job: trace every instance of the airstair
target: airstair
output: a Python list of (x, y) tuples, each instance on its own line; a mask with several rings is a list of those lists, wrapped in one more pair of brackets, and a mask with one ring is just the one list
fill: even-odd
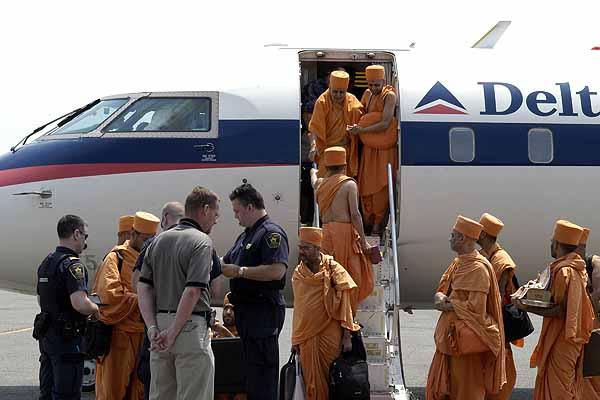
[[(410, 400), (411, 396), (407, 389), (404, 374), (401, 343), (400, 302), (400, 293), (395, 212), (391, 212), (388, 226), (381, 241), (379, 237), (367, 237), (368, 244), (379, 246), (383, 258), (382, 262), (373, 266), (375, 286), (371, 295), (360, 304), (357, 316), (358, 322), (363, 326), (362, 330), (364, 343), (366, 349), (372, 400)], [(393, 189), (391, 165), (388, 164), (389, 210), (396, 210)]]
[[(383, 260), (378, 264), (373, 265), (374, 289), (370, 296), (359, 305), (356, 320), (363, 326), (362, 331), (363, 339), (367, 354), (367, 359), (372, 400), (410, 400), (412, 397), (406, 386), (403, 366), (400, 329), (400, 291), (397, 246), (397, 237), (395, 213), (391, 212), (387, 227), (382, 240), (377, 236), (367, 237), (368, 243), (372, 246), (378, 246), (382, 255)], [(393, 188), (392, 169), (389, 163), (387, 167), (388, 181), (389, 209), (396, 210)], [(314, 216), (315, 226), (319, 226), (319, 209), (315, 198), (314, 205)]]

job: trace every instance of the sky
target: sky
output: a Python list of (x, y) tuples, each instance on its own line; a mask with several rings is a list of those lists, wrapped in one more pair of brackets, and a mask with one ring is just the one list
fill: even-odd
[(257, 56), (267, 43), (285, 43), (292, 47), (332, 47), (341, 39), (354, 47), (405, 48), (414, 41), (416, 51), (450, 51), (469, 48), (498, 21), (509, 19), (512, 23), (493, 51), (515, 54), (534, 51), (583, 52), (600, 43), (600, 25), (597, 20), (600, 2), (579, 0), (565, 1), (512, 0), (490, 1), (328, 1), (324, 0), (239, 2), (233, 1), (127, 1), (105, 0), (100, 2), (55, 0), (51, 1), (18, 0), (0, 3), (0, 89), (0, 152), (4, 152), (39, 125), (102, 96), (128, 92), (168, 90), (218, 90), (214, 82), (227, 81), (229, 86), (244, 86), (244, 76), (239, 70), (252, 65), (256, 68), (267, 68)]

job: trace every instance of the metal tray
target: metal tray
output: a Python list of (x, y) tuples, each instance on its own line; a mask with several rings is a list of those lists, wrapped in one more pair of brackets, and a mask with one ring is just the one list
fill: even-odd
[(553, 303), (536, 300), (526, 299), (521, 299), (520, 301), (524, 304), (530, 306), (542, 308), (552, 308), (555, 304)]

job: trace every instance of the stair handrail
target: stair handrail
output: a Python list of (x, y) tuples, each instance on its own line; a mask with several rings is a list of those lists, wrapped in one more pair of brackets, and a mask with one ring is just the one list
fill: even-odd
[[(317, 204), (316, 191), (313, 186), (313, 196), (314, 208), (313, 223), (313, 227), (319, 228), (320, 226), (320, 222), (319, 217), (320, 219), (319, 209), (318, 202)], [(317, 166), (315, 162), (312, 163), (312, 168), (313, 168), (318, 171)]]
[(397, 243), (396, 210), (394, 194), (392, 167), (391, 163), (387, 163), (388, 190), (390, 217), (391, 233), (392, 237), (391, 243), (393, 259), (394, 281), (394, 312), (395, 338), (395, 343), (397, 347), (400, 366), (400, 370), (403, 384), (406, 388), (406, 382), (403, 361), (400, 326), (400, 310), (401, 312), (400, 303), (399, 264), (398, 259)]
[(392, 249), (393, 259), (394, 275), (395, 305), (399, 305), (400, 291), (399, 280), (397, 242), (396, 219), (395, 215), (396, 207), (395, 208), (394, 190), (392, 172), (392, 167), (391, 162), (387, 164), (388, 189), (389, 203), (391, 232), (392, 236)]

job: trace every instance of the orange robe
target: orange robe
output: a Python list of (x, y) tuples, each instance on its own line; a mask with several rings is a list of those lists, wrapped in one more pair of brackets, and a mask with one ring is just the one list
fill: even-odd
[[(133, 268), (140, 252), (130, 247), (128, 240), (122, 245), (114, 247), (105, 258), (96, 275), (93, 292), (97, 293), (103, 303), (108, 305), (100, 307), (101, 321), (113, 326), (113, 330), (109, 353), (97, 360), (96, 379), (96, 400), (143, 400), (143, 383), (138, 379), (136, 371), (138, 356), (144, 333), (144, 326), (139, 309), (137, 295), (134, 291), (132, 285)], [(123, 258), (121, 272), (118, 271), (118, 259), (114, 251), (118, 251)]]
[[(504, 272), (508, 270), (508, 281), (505, 293), (501, 293), (502, 299), (502, 305), (511, 303), (510, 296), (516, 289), (513, 284), (512, 279), (515, 273), (516, 265), (508, 253), (496, 243), (491, 250), (489, 255), (484, 255), (490, 262), (493, 268), (498, 284)], [(506, 375), (507, 381), (498, 394), (488, 396), (488, 400), (509, 400), (514, 387), (516, 383), (516, 368), (510, 343), (506, 343), (505, 363), (506, 365)], [(524, 342), (522, 339), (512, 344), (522, 347)]]
[[(375, 149), (363, 144), (358, 175), (358, 182), (359, 192), (361, 199), (364, 221), (370, 225), (380, 225), (387, 212), (389, 203), (388, 188), (387, 164), (391, 163), (394, 176), (398, 168), (398, 152), (396, 144), (389, 149)], [(366, 90), (361, 100), (366, 112), (384, 112), (385, 98), (388, 93), (393, 91), (393, 87), (388, 85), (383, 88), (380, 94), (376, 96), (372, 96), (370, 90)], [(391, 124), (398, 126), (397, 119), (393, 117)]]
[[(347, 270), (359, 289), (351, 294), (353, 312), (356, 313), (358, 304), (370, 295), (374, 287), (373, 271), (370, 260), (363, 252), (360, 243), (360, 236), (351, 222), (330, 222), (323, 225), (323, 234), (322, 251), (331, 256)], [(337, 174), (323, 179), (317, 189), (316, 196), (320, 211), (322, 216), (330, 208), (336, 195), (343, 184), (352, 178), (342, 174)]]
[(322, 259), (319, 272), (313, 273), (307, 266), (302, 263), (296, 267), (292, 279), (292, 284), (294, 296), (294, 311), (292, 333), (292, 345), (298, 345), (307, 400), (327, 400), (329, 389), (329, 369), (332, 363), (341, 353), (341, 345), (343, 329), (355, 331), (360, 327), (354, 323), (350, 300), (351, 292), (356, 291), (357, 287), (347, 271), (330, 256), (322, 254)]
[(593, 326), (594, 312), (586, 291), (587, 275), (585, 268), (585, 261), (575, 253), (571, 253), (556, 260), (550, 265), (551, 278), (551, 292), (554, 303), (562, 303), (566, 305), (565, 316), (556, 318), (544, 317), (538, 343), (531, 357), (530, 366), (538, 368), (534, 394), (534, 400), (553, 400), (580, 399), (583, 382), (582, 363), (583, 345), (588, 342)]
[[(328, 88), (316, 101), (313, 114), (309, 126), (309, 131), (315, 135), (316, 145), (319, 155), (323, 155), (326, 148), (334, 146), (341, 146), (346, 149), (347, 159), (347, 171), (350, 176), (356, 176), (358, 169), (358, 159), (357, 140), (355, 136), (350, 136), (347, 132), (347, 126), (357, 124), (362, 114), (362, 105), (354, 95), (347, 93), (343, 104), (339, 105), (334, 103)], [(324, 169), (319, 167), (319, 177), (323, 177), (325, 172)], [(316, 158), (317, 164), (319, 164), (319, 158)]]
[[(499, 392), (506, 380), (504, 334), (502, 327), (502, 312), (500, 295), (492, 267), (486, 258), (476, 251), (456, 257), (443, 275), (437, 290), (448, 295), (454, 311), (442, 312), (437, 324), (435, 334), (436, 351), (429, 371), (426, 392), (426, 400), (484, 400), (486, 393), (493, 394)], [(451, 355), (449, 349), (456, 348), (448, 333), (453, 331), (456, 320), (462, 320), (490, 350), (486, 352), (463, 355)]]

